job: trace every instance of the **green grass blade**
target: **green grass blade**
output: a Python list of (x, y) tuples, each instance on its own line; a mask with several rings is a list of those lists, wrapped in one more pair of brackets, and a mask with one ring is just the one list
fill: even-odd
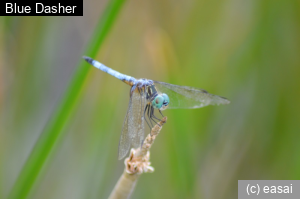
[[(75, 108), (81, 88), (90, 68), (84, 60), (82, 59), (79, 64), (77, 70), (74, 75), (66, 92), (58, 106), (45, 127), (20, 173), (10, 193), (9, 198), (12, 199), (22, 199), (27, 198), (35, 183), (51, 151), (53, 151), (56, 145), (55, 144), (59, 138), (64, 134), (63, 128), (67, 122), (70, 115)], [(97, 26), (93, 36), (84, 54), (93, 58), (96, 55), (111, 27), (125, 0), (111, 0), (108, 4)]]

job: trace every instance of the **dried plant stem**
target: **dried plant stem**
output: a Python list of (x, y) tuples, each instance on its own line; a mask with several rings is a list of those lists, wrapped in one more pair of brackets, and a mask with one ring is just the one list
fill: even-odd
[(128, 173), (124, 170), (123, 174), (122, 175), (118, 181), (110, 196), (109, 195), (109, 199), (125, 199), (129, 198), (134, 189), (136, 183), (139, 176), (140, 175), (133, 175)]
[(135, 149), (131, 149), (129, 157), (125, 159), (124, 164), (125, 162), (125, 167), (124, 171), (122, 175), (118, 181), (111, 194), (108, 199), (126, 199), (130, 197), (133, 191), (138, 178), (142, 173), (153, 172), (154, 168), (151, 166), (149, 161), (150, 157), (150, 149), (156, 137), (159, 133), (163, 125), (166, 123), (167, 117), (164, 117), (161, 121), (152, 128), (151, 133), (147, 135), (141, 148)]

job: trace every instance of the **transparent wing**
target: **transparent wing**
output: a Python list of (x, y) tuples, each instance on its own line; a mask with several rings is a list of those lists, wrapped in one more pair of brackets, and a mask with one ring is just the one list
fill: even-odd
[(140, 90), (139, 92), (137, 88), (132, 92), (128, 108), (123, 125), (122, 131), (119, 143), (118, 158), (121, 159), (125, 157), (129, 150), (132, 145), (133, 148), (137, 148), (141, 146), (144, 139), (144, 110), (147, 102), (146, 99), (146, 94), (144, 89)]
[(146, 100), (146, 95), (144, 87), (142, 90), (138, 91), (138, 89), (134, 90), (133, 94), (132, 95), (132, 111), (133, 115), (132, 120), (129, 120), (129, 128), (132, 132), (136, 132), (133, 134), (131, 145), (132, 143), (132, 147), (135, 148), (141, 147), (142, 144), (144, 140), (144, 112), (147, 101)]
[(128, 121), (131, 116), (132, 97), (130, 97), (129, 103), (126, 115), (124, 120), (121, 134), (119, 142), (118, 151), (118, 159), (122, 159), (128, 152), (130, 148), (131, 143), (129, 133)]
[(181, 86), (170, 84), (163, 82), (154, 81), (155, 86), (159, 92), (164, 93), (165, 93), (169, 96), (170, 100), (170, 102), (168, 108), (184, 108), (188, 109), (199, 108), (209, 105), (229, 104), (230, 102), (229, 100), (223, 97), (216, 95), (211, 94), (209, 93), (205, 90), (186, 86)]

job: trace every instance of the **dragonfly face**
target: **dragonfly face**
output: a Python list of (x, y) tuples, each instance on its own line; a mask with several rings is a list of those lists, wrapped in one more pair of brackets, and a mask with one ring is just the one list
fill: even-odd
[(154, 99), (153, 101), (152, 99), (152, 106), (157, 109), (159, 109), (161, 111), (165, 110), (168, 106), (169, 102), (169, 98), (167, 94), (163, 93), (164, 94), (158, 94)]
[(147, 100), (149, 101), (153, 108), (158, 109), (161, 111), (165, 110), (167, 108), (170, 101), (168, 95), (164, 93), (158, 93), (156, 88), (154, 84), (150, 84), (152, 85), (147, 86)]

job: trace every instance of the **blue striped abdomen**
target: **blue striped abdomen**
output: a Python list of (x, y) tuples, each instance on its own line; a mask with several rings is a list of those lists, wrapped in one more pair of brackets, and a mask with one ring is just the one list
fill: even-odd
[(93, 59), (89, 57), (83, 56), (84, 59), (89, 63), (95, 67), (115, 77), (132, 86), (134, 84), (135, 84), (136, 79), (130, 76), (122, 74), (117, 71), (116, 71)]

